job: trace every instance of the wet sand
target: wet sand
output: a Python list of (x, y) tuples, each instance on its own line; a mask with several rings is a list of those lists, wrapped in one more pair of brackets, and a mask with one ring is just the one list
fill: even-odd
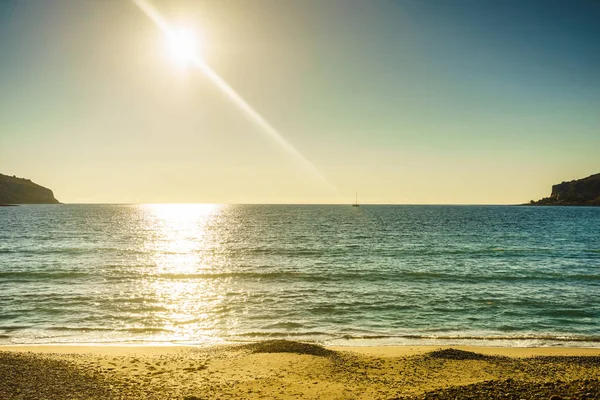
[(517, 399), (600, 399), (600, 349), (549, 348), (431, 347), (426, 346), (386, 347), (347, 347), (325, 348), (315, 345), (284, 341), (274, 341), (247, 345), (201, 348), (184, 346), (0, 346), (0, 399), (174, 399), (187, 400), (210, 399), (369, 399), (487, 399), (492, 398)]

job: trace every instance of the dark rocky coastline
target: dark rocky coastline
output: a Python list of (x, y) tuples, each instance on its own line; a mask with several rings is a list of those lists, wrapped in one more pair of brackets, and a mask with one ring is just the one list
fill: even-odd
[(530, 205), (543, 206), (600, 206), (600, 173), (585, 178), (568, 182), (564, 182), (552, 186), (552, 191), (550, 196), (537, 201), (531, 200)]
[(58, 200), (54, 197), (52, 190), (37, 184), (28, 179), (0, 174), (0, 206), (22, 204), (60, 204)]

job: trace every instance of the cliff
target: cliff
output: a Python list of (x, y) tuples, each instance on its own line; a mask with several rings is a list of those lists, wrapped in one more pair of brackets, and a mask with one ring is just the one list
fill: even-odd
[(55, 198), (51, 190), (34, 183), (31, 180), (17, 177), (0, 174), (0, 205), (5, 204), (59, 204), (59, 201)]
[(542, 199), (536, 202), (532, 200), (530, 204), (535, 205), (587, 205), (600, 206), (600, 173), (585, 178), (568, 182), (564, 182), (552, 186), (552, 191), (550, 197)]

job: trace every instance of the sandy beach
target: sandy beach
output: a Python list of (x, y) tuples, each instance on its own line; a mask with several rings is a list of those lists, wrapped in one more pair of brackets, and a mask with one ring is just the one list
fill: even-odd
[(188, 346), (86, 346), (78, 345), (0, 346), (0, 399), (176, 399), (187, 400), (210, 399), (473, 399), (501, 398), (506, 399), (600, 399), (600, 349), (568, 348), (522, 348), (398, 346), (325, 348), (317, 345), (286, 341), (272, 341), (253, 344), (204, 348)]

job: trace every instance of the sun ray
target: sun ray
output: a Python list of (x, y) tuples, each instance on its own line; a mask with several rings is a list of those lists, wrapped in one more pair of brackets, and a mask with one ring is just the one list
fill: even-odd
[[(202, 59), (196, 54), (189, 57), (189, 62), (199, 69), (256, 125), (258, 126), (263, 134), (276, 143), (284, 150), (291, 155), (313, 175), (317, 178), (329, 188), (337, 192), (337, 190), (312, 163), (289, 142), (264, 118), (240, 95)], [(173, 37), (174, 31), (169, 24), (153, 6), (146, 0), (131, 0), (169, 37)]]

